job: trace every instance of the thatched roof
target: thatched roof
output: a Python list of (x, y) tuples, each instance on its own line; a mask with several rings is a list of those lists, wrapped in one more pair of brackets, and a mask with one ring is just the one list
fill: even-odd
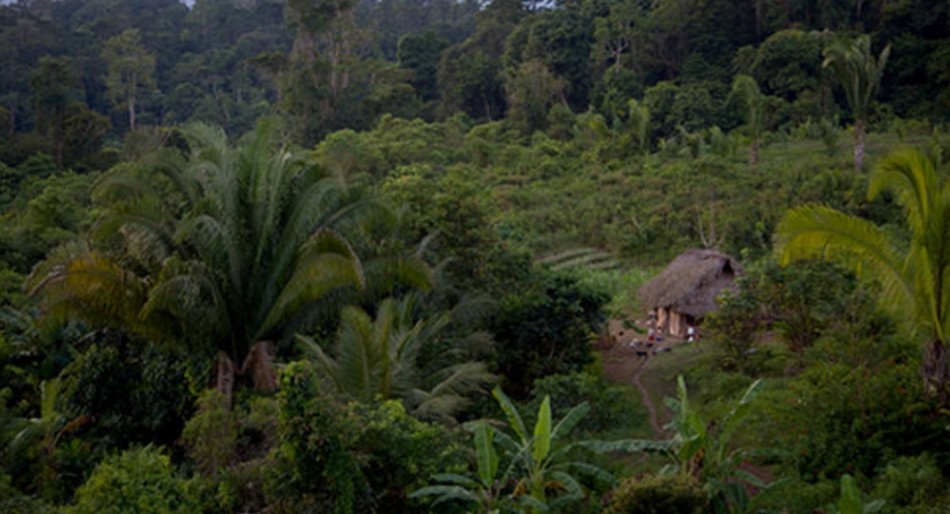
[(670, 263), (664, 271), (639, 289), (639, 295), (642, 303), (652, 308), (671, 308), (676, 311), (695, 317), (700, 317), (715, 309), (715, 298), (723, 289), (732, 287), (735, 276), (742, 273), (742, 267), (735, 259), (725, 254), (711, 250), (690, 249), (680, 255)]

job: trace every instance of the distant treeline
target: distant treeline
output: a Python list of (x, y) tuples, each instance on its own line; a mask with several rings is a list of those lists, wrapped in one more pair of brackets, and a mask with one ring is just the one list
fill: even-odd
[(446, 119), (460, 112), (477, 121), (508, 119), (526, 135), (549, 126), (566, 107), (575, 113), (595, 110), (611, 124), (622, 121), (629, 99), (641, 100), (650, 108), (653, 139), (715, 125), (727, 131), (743, 123), (740, 110), (728, 104), (730, 86), (736, 74), (753, 76), (768, 100), (766, 130), (823, 118), (849, 120), (844, 96), (822, 65), (824, 48), (837, 39), (869, 34), (874, 55), (888, 44), (893, 48), (869, 122), (894, 116), (946, 121), (950, 115), (950, 4), (940, 0), (863, 1), (608, 0), (455, 2), (450, 0), (197, 0), (190, 9), (178, 0), (23, 0), (0, 8), (0, 160), (12, 166), (41, 151), (53, 156), (60, 167), (101, 168), (109, 163), (101, 148), (117, 148), (125, 133), (140, 126), (173, 125), (196, 119), (216, 124), (233, 134), (245, 133), (261, 115), (279, 113), (287, 118), (299, 143), (310, 145), (334, 130), (371, 128), (382, 114), (430, 120)]

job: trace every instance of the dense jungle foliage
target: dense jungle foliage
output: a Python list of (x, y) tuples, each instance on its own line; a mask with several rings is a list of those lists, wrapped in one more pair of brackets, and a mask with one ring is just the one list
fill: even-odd
[[(0, 513), (632, 513), (941, 514), (950, 512), (950, 296), (950, 185), (946, 157), (950, 151), (950, 4), (945, 1), (503, 0), (15, 0), (0, 5)], [(689, 247), (715, 249), (737, 257), (745, 270), (700, 327), (702, 338), (628, 366), (609, 326), (646, 334), (638, 287)]]

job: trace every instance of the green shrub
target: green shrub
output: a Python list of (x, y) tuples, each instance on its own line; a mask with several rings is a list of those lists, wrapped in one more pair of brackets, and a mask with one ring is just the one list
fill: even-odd
[(871, 497), (885, 499), (887, 502), (883, 512), (905, 514), (925, 514), (950, 511), (950, 486), (942, 475), (935, 463), (935, 458), (927, 453), (917, 456), (899, 458), (890, 464), (876, 479), (877, 484)]
[(276, 513), (322, 513), (345, 514), (368, 511), (371, 501), (370, 491), (367, 482), (347, 444), (347, 439), (357, 432), (358, 427), (348, 423), (341, 407), (330, 398), (321, 393), (318, 384), (319, 378), (307, 362), (296, 362), (289, 364), (281, 375), (278, 401), (280, 409), (278, 463), (270, 478), (269, 492)]
[(571, 275), (541, 270), (535, 279), (535, 283), (528, 290), (508, 295), (501, 302), (492, 328), (497, 344), (497, 371), (506, 378), (505, 387), (517, 397), (525, 397), (536, 379), (553, 374), (566, 374), (579, 371), (592, 360), (590, 339), (605, 319), (603, 308), (609, 300), (606, 294), (582, 283)]
[(763, 349), (751, 350), (760, 335), (768, 332), (783, 342), (789, 351), (801, 358), (806, 349), (824, 336), (849, 337), (881, 336), (892, 332), (893, 328), (879, 315), (867, 290), (858, 286), (853, 276), (828, 263), (816, 261), (806, 261), (781, 268), (772, 258), (766, 258), (749, 266), (744, 275), (739, 278), (737, 291), (725, 295), (720, 302), (720, 309), (705, 322), (707, 336), (718, 346), (720, 367), (726, 370), (736, 370), (755, 375), (764, 371), (765, 360), (757, 354)]
[(536, 412), (544, 396), (550, 396), (553, 416), (557, 418), (565, 415), (573, 406), (586, 402), (591, 406), (591, 410), (578, 425), (574, 432), (583, 435), (597, 434), (598, 438), (611, 438), (606, 435), (613, 433), (626, 436), (646, 428), (646, 413), (638, 402), (631, 397), (630, 388), (608, 382), (601, 376), (588, 373), (574, 373), (565, 375), (553, 375), (542, 378), (535, 382), (530, 404), (525, 408), (525, 412)]
[[(463, 447), (445, 427), (422, 422), (410, 417), (399, 401), (340, 404), (333, 398), (321, 393), (317, 385), (318, 377), (308, 363), (297, 362), (289, 365), (281, 377), (281, 390), (278, 396), (280, 411), (279, 444), (276, 467), (267, 472), (269, 483), (266, 494), (276, 513), (359, 513), (372, 511), (387, 512), (429, 512), (421, 502), (407, 500), (408, 492), (423, 485), (432, 474), (465, 468)], [(230, 485), (226, 492), (232, 495), (241, 492)]]
[(408, 500), (408, 493), (426, 484), (429, 477), (437, 473), (455, 472), (466, 467), (464, 446), (445, 427), (416, 420), (407, 413), (401, 402), (392, 400), (373, 404), (352, 403), (347, 406), (349, 424), (357, 429), (349, 445), (352, 450), (373, 494), (376, 512), (411, 513), (429, 511), (417, 500)]
[(603, 514), (702, 514), (707, 503), (707, 495), (698, 485), (679, 475), (648, 475), (643, 477), (627, 478), (615, 489), (611, 502)]
[(63, 370), (62, 377), (62, 391), (59, 400), (62, 413), (71, 420), (85, 416), (96, 421), (85, 426), (100, 449), (124, 448), (131, 444), (144, 444), (148, 443), (171, 444), (177, 439), (191, 411), (192, 398), (188, 390), (184, 362), (177, 357), (153, 344), (141, 346), (116, 333), (100, 333), (98, 341), (90, 346)]
[(210, 475), (226, 467), (235, 457), (237, 434), (237, 425), (234, 414), (230, 407), (230, 399), (216, 389), (209, 389), (200, 396), (197, 403), (197, 413), (186, 425), (182, 433), (182, 439), (189, 451), (190, 456), (195, 460), (198, 470), (205, 475)]
[[(772, 389), (761, 400), (764, 428), (761, 437), (784, 450), (789, 465), (805, 480), (810, 482), (840, 476), (843, 472), (872, 477), (882, 464), (903, 455), (916, 455), (924, 451), (945, 456), (950, 448), (944, 438), (934, 436), (944, 431), (946, 418), (934, 414), (933, 407), (921, 401), (922, 396), (918, 362), (914, 359), (906, 359), (889, 352), (886, 344), (876, 341), (868, 341), (850, 351), (852, 358), (838, 356), (831, 361), (811, 363), (797, 378), (788, 381), (784, 390)], [(814, 350), (822, 355), (835, 355), (824, 349), (825, 344), (836, 349), (849, 345), (843, 340), (821, 341)], [(884, 362), (866, 362), (879, 359)]]
[(6, 474), (0, 473), (0, 514), (52, 514), (54, 510), (41, 501), (29, 496), (24, 495), (12, 485), (10, 476)]
[(201, 500), (204, 512), (256, 512), (265, 509), (268, 503), (267, 489), (275, 461), (272, 452), (276, 444), (278, 412), (276, 399), (269, 397), (251, 396), (247, 398), (236, 397), (233, 408), (225, 396), (216, 390), (207, 390), (199, 397), (197, 413), (187, 424), (182, 434), (182, 440), (200, 475), (191, 482), (195, 496)]
[(830, 480), (825, 480), (814, 483), (809, 483), (794, 477), (789, 479), (780, 486), (766, 494), (761, 494), (753, 498), (752, 504), (760, 510), (752, 512), (786, 513), (790, 514), (822, 512), (820, 508), (837, 500), (839, 493), (839, 482)]
[(197, 507), (186, 493), (185, 480), (175, 477), (169, 459), (151, 446), (130, 450), (105, 460), (96, 467), (86, 482), (77, 491), (75, 503), (64, 511), (68, 514), (191, 514), (197, 511)]

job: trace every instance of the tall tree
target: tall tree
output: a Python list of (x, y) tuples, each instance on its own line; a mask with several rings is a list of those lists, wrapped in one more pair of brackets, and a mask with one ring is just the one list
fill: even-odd
[(869, 221), (823, 206), (812, 205), (795, 208), (787, 213), (777, 228), (775, 251), (783, 265), (798, 259), (819, 257), (841, 263), (856, 272), (880, 282), (882, 287), (881, 302), (928, 333), (921, 370), (926, 390), (943, 402), (947, 401), (948, 361), (946, 344), (950, 331), (950, 249), (950, 181), (939, 179), (933, 160), (916, 150), (901, 150), (886, 157), (877, 165), (869, 185), (868, 198), (872, 199), (885, 190), (890, 191), (904, 210), (909, 237), (906, 241), (884, 228), (876, 226)]
[(891, 45), (887, 45), (877, 58), (872, 54), (870, 36), (862, 35), (849, 44), (839, 41), (834, 43), (825, 49), (823, 67), (831, 69), (837, 80), (844, 90), (855, 120), (854, 135), (854, 162), (856, 170), (862, 168), (865, 150), (865, 134), (867, 118), (871, 103), (877, 93), (890, 52)]
[(223, 131), (204, 125), (191, 125), (182, 130), (190, 148), (187, 154), (168, 149), (132, 165), (121, 167), (104, 180), (98, 192), (105, 213), (96, 230), (102, 242), (53, 255), (33, 272), (34, 285), (46, 295), (47, 311), (81, 318), (93, 323), (125, 329), (153, 340), (191, 345), (197, 354), (217, 352), (217, 387), (229, 395), (236, 371), (247, 371), (257, 386), (273, 386), (272, 360), (275, 342), (289, 337), (321, 297), (342, 286), (359, 286), (363, 281), (363, 266), (342, 235), (366, 214), (386, 215), (386, 211), (305, 163), (298, 154), (279, 144), (275, 123), (262, 123), (241, 146), (231, 147)]
[(465, 41), (442, 51), (437, 77), (442, 93), (442, 114), (448, 116), (460, 110), (475, 118), (491, 121), (503, 117), (506, 106), (502, 76), (502, 58), (506, 51), (506, 41), (518, 23), (526, 14), (521, 0), (492, 0), (476, 17), (476, 31)]
[(355, 0), (291, 0), (286, 7), (287, 23), (296, 34), (288, 62), (289, 68), (284, 81), (282, 95), (286, 110), (291, 116), (300, 139), (306, 143), (313, 143), (331, 131), (350, 126), (356, 110), (355, 104), (350, 97), (356, 84), (362, 82), (357, 76), (370, 40), (368, 31), (355, 25), (352, 10)]
[(78, 95), (76, 86), (78, 78), (69, 59), (44, 56), (40, 60), (30, 79), (30, 84), (33, 94), (33, 103), (36, 123), (39, 131), (43, 132), (53, 145), (57, 168), (62, 169), (66, 137), (67, 106), (74, 101)]
[(506, 79), (505, 86), (508, 96), (508, 119), (521, 129), (524, 134), (531, 135), (537, 130), (543, 130), (545, 121), (550, 108), (557, 102), (566, 103), (566, 99), (564, 95), (565, 81), (553, 75), (542, 61), (531, 60), (521, 63), (515, 70), (509, 70)]
[(745, 75), (737, 75), (734, 79), (732, 86), (732, 94), (742, 102), (745, 125), (750, 137), (749, 164), (756, 166), (759, 156), (759, 142), (763, 126), (765, 99), (761, 92), (757, 83), (752, 77)]
[(152, 90), (155, 85), (155, 57), (149, 54), (142, 43), (140, 32), (136, 29), (127, 29), (120, 34), (106, 41), (102, 51), (102, 58), (106, 61), (108, 68), (108, 73), (106, 81), (109, 96), (116, 105), (124, 104), (128, 112), (129, 126), (130, 130), (135, 130), (137, 107), (142, 95)]
[(424, 101), (437, 100), (438, 92), (437, 73), (440, 53), (448, 46), (448, 41), (430, 30), (420, 34), (412, 34), (406, 35), (399, 39), (397, 53), (398, 62), (400, 67), (411, 70), (413, 74), (410, 83), (420, 98)]

